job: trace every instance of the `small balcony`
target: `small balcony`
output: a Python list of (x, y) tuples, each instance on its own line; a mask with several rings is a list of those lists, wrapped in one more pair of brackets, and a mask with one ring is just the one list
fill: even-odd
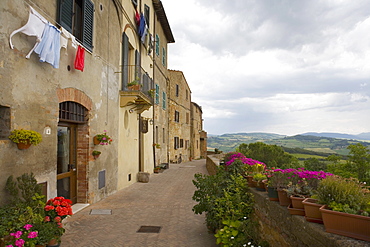
[(148, 73), (143, 70), (140, 66), (123, 66), (122, 75), (122, 87), (120, 93), (120, 106), (123, 107), (132, 105), (132, 110), (136, 110), (139, 114), (148, 109), (153, 105), (154, 89), (153, 80), (149, 77)]

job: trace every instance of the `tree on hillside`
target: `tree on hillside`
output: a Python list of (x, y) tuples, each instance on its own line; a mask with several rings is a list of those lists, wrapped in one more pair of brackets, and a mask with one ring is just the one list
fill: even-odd
[(356, 144), (352, 144), (347, 147), (350, 151), (348, 157), (349, 157), (348, 164), (349, 168), (354, 172), (356, 172), (360, 181), (370, 183), (370, 158), (369, 149), (361, 144), (362, 143), (358, 143)]
[(320, 162), (320, 160), (316, 158), (310, 158), (304, 161), (304, 166), (307, 170), (312, 171), (326, 171), (327, 166), (326, 163), (322, 162)]
[(326, 160), (335, 163), (333, 164), (337, 164), (341, 159), (342, 158), (337, 155), (331, 154), (333, 155), (328, 156), (326, 159)]
[(260, 161), (264, 163), (269, 167), (278, 167), (282, 168), (287, 167), (298, 164), (297, 159), (293, 156), (287, 153), (280, 147), (276, 145), (270, 145), (260, 142), (247, 144), (243, 143), (238, 146), (237, 151), (243, 153), (247, 157)]

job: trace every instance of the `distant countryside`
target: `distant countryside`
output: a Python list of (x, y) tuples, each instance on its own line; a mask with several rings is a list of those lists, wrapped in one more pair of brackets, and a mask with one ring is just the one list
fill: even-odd
[[(309, 133), (292, 136), (286, 136), (277, 134), (265, 133), (235, 133), (233, 134), (225, 134), (217, 136), (211, 134), (208, 138), (208, 149), (213, 151), (215, 149), (224, 152), (236, 151), (235, 150), (241, 143), (250, 144), (248, 143), (262, 142), (266, 144), (281, 146), (284, 150), (286, 152), (301, 160), (306, 160), (312, 158), (323, 160), (332, 154), (342, 157), (344, 160), (349, 153), (348, 145), (359, 143), (369, 148), (370, 144), (370, 137), (368, 133), (361, 134), (356, 136), (334, 133), (321, 134), (322, 136), (318, 133)], [(354, 139), (356, 138), (362, 138), (360, 139)]]

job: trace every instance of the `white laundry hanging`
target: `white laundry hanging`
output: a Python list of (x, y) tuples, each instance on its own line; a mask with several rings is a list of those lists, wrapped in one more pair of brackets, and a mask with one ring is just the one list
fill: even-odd
[(35, 36), (36, 38), (36, 42), (34, 46), (26, 56), (27, 59), (30, 58), (31, 53), (33, 52), (37, 45), (41, 42), (42, 36), (47, 20), (36, 11), (30, 6), (30, 12), (28, 20), (26, 24), (22, 27), (12, 32), (10, 36), (9, 43), (12, 50), (14, 47), (11, 40), (12, 36), (19, 32), (21, 32), (29, 36)]
[(73, 48), (77, 49), (78, 43), (75, 37), (70, 33), (62, 27), (61, 26), (61, 31), (60, 44), (61, 48), (63, 48), (67, 49), (68, 43), (68, 39), (71, 39), (71, 43)]

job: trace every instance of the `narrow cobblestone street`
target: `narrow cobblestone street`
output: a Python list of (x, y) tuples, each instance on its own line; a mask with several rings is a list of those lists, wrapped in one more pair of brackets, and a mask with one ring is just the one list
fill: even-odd
[[(196, 215), (192, 212), (192, 208), (196, 203), (191, 199), (196, 187), (191, 183), (195, 173), (207, 173), (205, 159), (178, 164), (171, 164), (170, 168), (161, 173), (151, 175), (149, 183), (136, 183), (78, 212), (71, 217), (65, 220), (66, 233), (62, 237), (62, 247), (106, 247), (110, 246), (121, 247), (179, 247), (183, 246), (192, 247), (209, 247), (216, 246), (214, 236), (208, 233), (204, 221), (204, 215)], [(141, 226), (161, 226), (159, 233), (149, 233), (137, 232)]]

